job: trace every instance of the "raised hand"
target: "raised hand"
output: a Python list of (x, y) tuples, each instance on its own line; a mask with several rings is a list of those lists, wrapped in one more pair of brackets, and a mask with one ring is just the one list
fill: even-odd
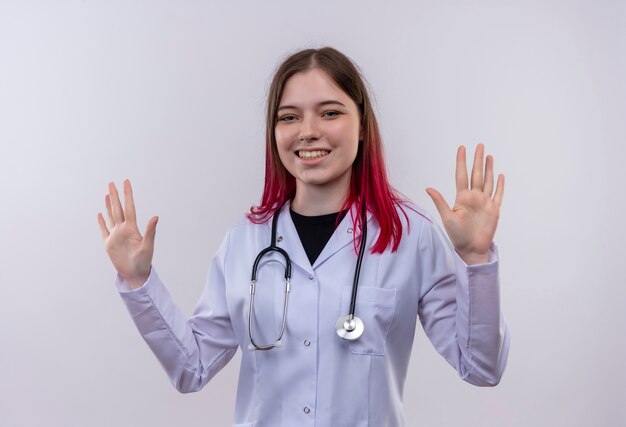
[(457, 192), (454, 206), (452, 210), (438, 191), (432, 188), (426, 188), (427, 192), (432, 199), (441, 217), (445, 229), (456, 251), (467, 265), (483, 263), (487, 262), (489, 258), (488, 252), (496, 230), (504, 189), (504, 175), (500, 174), (497, 180), (497, 185), (494, 193), (493, 157), (488, 155), (485, 163), (483, 176), (484, 144), (478, 144), (475, 154), (471, 178), (471, 185), (468, 184), (468, 177), (466, 165), (466, 154), (464, 145), (458, 148), (456, 163), (456, 184)]
[(116, 270), (130, 285), (134, 289), (142, 286), (149, 276), (154, 248), (154, 242), (158, 217), (153, 217), (149, 220), (143, 238), (139, 232), (136, 221), (136, 216), (130, 180), (124, 180), (124, 192), (125, 206), (123, 210), (115, 184), (110, 182), (108, 188), (109, 192), (105, 197), (105, 204), (108, 216), (109, 224), (108, 229), (102, 214), (98, 212), (98, 221), (107, 252)]

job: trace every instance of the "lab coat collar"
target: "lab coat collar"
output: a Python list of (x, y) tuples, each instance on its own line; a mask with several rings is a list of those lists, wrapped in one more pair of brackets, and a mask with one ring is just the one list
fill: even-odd
[[(352, 205), (350, 211), (344, 217), (331, 236), (329, 240), (316, 260), (312, 267), (310, 263), (291, 217), (290, 210), (290, 201), (287, 201), (280, 211), (277, 227), (277, 246), (286, 250), (293, 264), (310, 274), (314, 274), (314, 270), (322, 264), (329, 258), (347, 245), (353, 245), (354, 234), (352, 216), (361, 215), (356, 204)], [(371, 242), (376, 230), (372, 230), (371, 223), (372, 214), (368, 211), (366, 214), (366, 220), (368, 223), (368, 241)], [(266, 223), (271, 233), (271, 220)], [(356, 236), (360, 236), (361, 231), (357, 229)], [(370, 243), (366, 247), (366, 251), (369, 250)]]

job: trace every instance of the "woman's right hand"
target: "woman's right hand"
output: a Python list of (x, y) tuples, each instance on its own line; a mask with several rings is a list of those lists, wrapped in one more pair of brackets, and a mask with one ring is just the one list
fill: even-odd
[(105, 202), (109, 223), (108, 229), (102, 213), (98, 213), (98, 221), (107, 252), (116, 270), (126, 281), (132, 289), (140, 288), (146, 281), (149, 275), (151, 267), (156, 229), (158, 217), (153, 217), (149, 220), (143, 237), (139, 232), (136, 221), (136, 215), (131, 186), (129, 180), (124, 180), (124, 188), (125, 208), (122, 207), (115, 184), (111, 182), (108, 186), (109, 193), (105, 197)]

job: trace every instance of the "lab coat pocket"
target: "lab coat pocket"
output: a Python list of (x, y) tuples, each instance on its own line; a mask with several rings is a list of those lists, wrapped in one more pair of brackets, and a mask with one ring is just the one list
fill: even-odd
[[(395, 314), (396, 298), (396, 290), (392, 289), (371, 287), (359, 287), (357, 293), (357, 299), (355, 309), (355, 315), (362, 320), (364, 327), (364, 331), (361, 337), (353, 341), (343, 340), (353, 354), (372, 355), (381, 356), (385, 354), (387, 335)], [(342, 315), (348, 315), (351, 297), (351, 287), (348, 292), (344, 292), (342, 299)]]

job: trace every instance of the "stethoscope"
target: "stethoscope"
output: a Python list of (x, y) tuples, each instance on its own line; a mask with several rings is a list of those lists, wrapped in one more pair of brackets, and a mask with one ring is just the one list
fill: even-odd
[[(277, 209), (272, 220), (271, 244), (260, 252), (255, 259), (252, 269), (250, 291), (250, 299), (248, 323), (248, 329), (250, 340), (249, 350), (253, 351), (258, 350), (268, 350), (282, 346), (282, 338), (285, 331), (288, 302), (288, 297), (290, 290), (291, 266), (290, 258), (286, 251), (281, 248), (276, 246), (276, 236), (277, 220), (280, 209)], [(270, 252), (277, 252), (285, 259), (285, 287), (284, 296), (283, 313), (280, 331), (277, 338), (273, 344), (262, 345), (255, 342), (253, 338), (253, 329), (252, 325), (254, 300), (257, 276), (257, 269), (262, 258)], [(341, 317), (336, 321), (336, 332), (339, 337), (348, 340), (356, 340), (363, 334), (364, 326), (362, 320), (355, 315), (355, 309), (359, 278), (361, 266), (365, 250), (367, 233), (367, 227), (365, 215), (365, 208), (363, 208), (362, 215), (362, 233), (358, 256), (355, 269), (349, 314)]]

